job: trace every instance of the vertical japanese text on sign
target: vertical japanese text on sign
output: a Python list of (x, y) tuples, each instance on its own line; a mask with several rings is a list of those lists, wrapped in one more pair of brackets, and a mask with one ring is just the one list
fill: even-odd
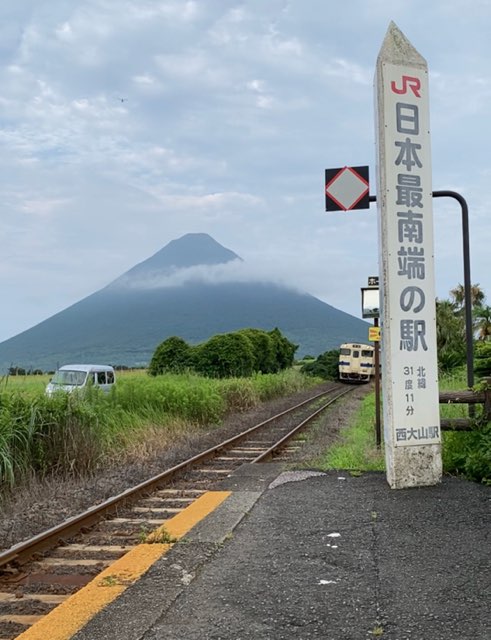
[(394, 427), (394, 445), (401, 446), (440, 443), (439, 415), (435, 414), (434, 403), (425, 401), (438, 393), (434, 299), (432, 202), (426, 70), (409, 68), (407, 74), (402, 66), (384, 64), (385, 85), (388, 129), (386, 146), (387, 160), (387, 223), (391, 256), (388, 261), (388, 272), (392, 326), (393, 392), (394, 414), (399, 417)]

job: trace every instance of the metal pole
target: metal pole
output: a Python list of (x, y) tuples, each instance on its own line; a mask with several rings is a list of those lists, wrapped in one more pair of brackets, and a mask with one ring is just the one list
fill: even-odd
[[(472, 309), (471, 286), (470, 261), (469, 222), (468, 206), (466, 201), (462, 195), (457, 192), (449, 190), (439, 190), (432, 192), (433, 197), (451, 197), (457, 200), (461, 204), (462, 224), (463, 256), (464, 272), (464, 297), (465, 319), (466, 341), (467, 381), (468, 388), (472, 388), (474, 384), (473, 341)], [(376, 196), (369, 196), (369, 202), (377, 202)], [(469, 405), (469, 414), (473, 413), (474, 406)]]
[(451, 197), (457, 200), (461, 204), (462, 218), (463, 252), (464, 272), (464, 293), (465, 315), (466, 342), (467, 354), (467, 383), (469, 388), (472, 388), (474, 384), (473, 343), (472, 306), (471, 287), (470, 260), (469, 223), (468, 208), (467, 203), (461, 194), (450, 190), (433, 191), (433, 197)]
[[(374, 347), (375, 383), (375, 406), (376, 422), (375, 426), (376, 430), (376, 445), (379, 450), (381, 446), (381, 422), (380, 399), (380, 373), (379, 360), (380, 362), (379, 353), (379, 341), (375, 341)], [(374, 317), (374, 327), (379, 327), (379, 319)]]

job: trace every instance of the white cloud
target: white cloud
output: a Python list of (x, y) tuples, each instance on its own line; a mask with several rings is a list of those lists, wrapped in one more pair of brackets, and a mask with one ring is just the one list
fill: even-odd
[(256, 100), (256, 103), (259, 108), (266, 109), (271, 109), (275, 104), (275, 103), (274, 99), (270, 96), (259, 95)]
[[(43, 3), (30, 1), (0, 3), (0, 113), (0, 183), (4, 213), (0, 222), (4, 249), (0, 270), (8, 270), (1, 299), (17, 307), (15, 322), (2, 318), (0, 339), (93, 292), (183, 233), (204, 231), (247, 259), (241, 273), (271, 274), (352, 313), (359, 313), (359, 288), (377, 268), (376, 212), (327, 216), (323, 210), (323, 170), (328, 167), (369, 164), (375, 192), (373, 93), (374, 65), (389, 22), (393, 18), (429, 62), (434, 188), (463, 191), (470, 205), (472, 278), (490, 292), (488, 187), (491, 164), (487, 137), (491, 79), (489, 72), (491, 12), (488, 2), (475, 2), (472, 11), (464, 10), (463, 0), (395, 2), (353, 0), (333, 8), (324, 1), (277, 0), (240, 3), (173, 0), (94, 0), (78, 3), (62, 0)], [(460, 214), (457, 204), (439, 202), (435, 207), (435, 245), (439, 296), (462, 280)]]
[(67, 198), (61, 198), (57, 199), (51, 198), (41, 198), (37, 199), (27, 199), (21, 204), (21, 208), (25, 213), (41, 217), (49, 217), (54, 212), (70, 204), (70, 200)]
[(150, 21), (159, 18), (163, 18), (174, 21), (182, 21), (186, 22), (195, 20), (201, 13), (199, 3), (191, 0), (181, 1), (182, 0), (170, 1), (156, 1), (139, 2), (137, 5), (133, 2), (125, 2), (123, 6), (130, 18), (145, 21)]
[(213, 265), (202, 265), (179, 269), (166, 275), (148, 273), (141, 277), (135, 276), (124, 278), (118, 282), (118, 286), (125, 288), (142, 290), (178, 287), (188, 283), (200, 283), (213, 284), (253, 282), (275, 282), (284, 286), (292, 286), (284, 275), (267, 273), (257, 266), (248, 265), (238, 259), (225, 264)]
[(324, 66), (324, 74), (331, 77), (342, 78), (356, 84), (368, 85), (371, 86), (373, 82), (373, 68), (371, 69), (341, 58), (336, 58)]
[(246, 83), (247, 88), (253, 91), (253, 92), (262, 93), (264, 92), (264, 85), (265, 85), (264, 81), (255, 79)]
[(227, 216), (227, 207), (232, 207), (236, 209), (237, 205), (257, 208), (261, 208), (264, 204), (262, 199), (251, 194), (230, 192), (226, 193), (212, 193), (200, 195), (179, 195), (175, 194), (159, 193), (157, 189), (152, 189), (148, 190), (168, 209), (176, 211), (188, 210), (193, 211), (199, 210), (220, 211)]
[(198, 52), (189, 52), (185, 54), (160, 55), (156, 57), (156, 61), (159, 68), (163, 70), (166, 74), (176, 76), (180, 78), (183, 76), (201, 76), (208, 72), (206, 58)]
[(157, 79), (155, 75), (148, 73), (143, 73), (138, 75), (133, 76), (132, 80), (135, 85), (143, 92), (150, 94), (157, 94), (161, 93), (164, 89), (164, 85)]
[(288, 38), (282, 37), (275, 26), (271, 25), (269, 29), (269, 33), (265, 39), (266, 45), (270, 54), (283, 58), (290, 57), (301, 57), (303, 53), (303, 47), (300, 41), (296, 37)]
[(55, 32), (58, 38), (63, 41), (71, 42), (74, 40), (74, 36), (72, 28), (69, 22), (65, 22), (55, 29)]

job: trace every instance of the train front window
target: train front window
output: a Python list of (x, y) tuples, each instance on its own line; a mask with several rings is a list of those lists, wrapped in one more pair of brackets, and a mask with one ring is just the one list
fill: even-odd
[(353, 353), (353, 357), (355, 358), (359, 358), (359, 352), (358, 350), (354, 350)]
[(372, 357), (373, 354), (372, 351), (368, 350), (362, 350), (362, 357)]
[(348, 348), (341, 348), (340, 351), (340, 355), (349, 356), (351, 354), (351, 350)]

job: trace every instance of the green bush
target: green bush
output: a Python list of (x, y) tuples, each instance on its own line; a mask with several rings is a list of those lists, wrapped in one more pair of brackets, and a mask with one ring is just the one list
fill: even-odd
[(474, 354), (474, 370), (476, 377), (487, 377), (491, 376), (491, 342), (479, 341), (475, 343)]
[(275, 373), (293, 366), (295, 352), (298, 347), (287, 339), (277, 328), (270, 332), (252, 328), (248, 328), (233, 332), (214, 336), (207, 341), (192, 347), (181, 338), (173, 336), (159, 344), (152, 357), (148, 372), (152, 377), (166, 373), (182, 373), (188, 370), (213, 378), (237, 377), (245, 377), (257, 372), (264, 373)]
[(295, 352), (298, 348), (298, 346), (291, 342), (284, 336), (277, 327), (268, 333), (272, 340), (275, 365), (273, 372), (280, 371), (288, 368), (293, 365)]
[[(486, 423), (483, 413), (479, 407), (476, 412), (476, 418), (473, 430), (464, 432), (443, 431), (442, 436), (442, 451), (444, 468), (446, 472), (461, 474), (471, 480), (491, 484), (491, 423)], [(439, 388), (447, 390), (458, 390), (466, 388), (466, 371), (464, 367), (448, 375), (441, 376)], [(440, 405), (441, 416), (453, 418), (464, 417), (468, 415), (466, 405)]]
[(216, 378), (237, 377), (246, 377), (251, 375), (254, 370), (254, 354), (252, 345), (249, 339), (244, 335), (237, 332), (217, 335), (209, 339), (208, 341), (196, 348), (196, 354), (194, 366), (197, 372), (208, 377)]
[(271, 373), (277, 370), (277, 365), (275, 355), (275, 347), (273, 339), (270, 334), (265, 331), (253, 328), (248, 328), (239, 331), (240, 334), (245, 336), (250, 342), (253, 350), (254, 358), (254, 364), (253, 368), (255, 372), (267, 373)]
[(474, 435), (474, 441), (469, 450), (464, 466), (464, 472), (468, 478), (486, 484), (491, 485), (491, 423), (487, 423), (482, 429), (477, 431)]
[(318, 357), (314, 362), (308, 363), (302, 366), (301, 372), (312, 376), (316, 376), (328, 380), (339, 380), (339, 350), (335, 349), (326, 352)]
[(149, 365), (148, 374), (154, 376), (165, 373), (182, 373), (192, 365), (192, 349), (181, 337), (173, 336), (167, 339), (160, 344), (155, 351)]
[(491, 484), (491, 423), (479, 427), (470, 432), (443, 432), (443, 457), (444, 469), (450, 473), (462, 474), (470, 480), (487, 484)]

